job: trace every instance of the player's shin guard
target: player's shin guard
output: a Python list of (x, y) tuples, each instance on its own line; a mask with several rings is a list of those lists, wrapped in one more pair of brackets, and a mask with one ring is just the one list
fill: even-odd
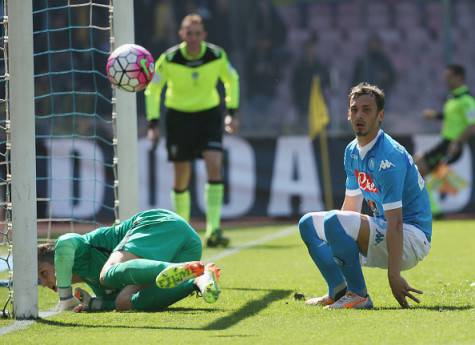
[(347, 229), (346, 231), (339, 219), (338, 212), (328, 212), (324, 220), (325, 236), (331, 248), (334, 260), (340, 268), (347, 282), (348, 290), (358, 295), (363, 297), (367, 296), (367, 290), (359, 258), (359, 249), (356, 242), (357, 234), (356, 238), (350, 237), (349, 233), (353, 234), (358, 233), (354, 230), (359, 230), (359, 222), (352, 222), (352, 218), (349, 222), (345, 222), (346, 227), (354, 227), (358, 226), (358, 229)]
[(135, 259), (111, 266), (103, 276), (103, 283), (106, 287), (113, 288), (122, 288), (128, 285), (135, 285), (154, 284), (157, 276), (161, 271), (168, 267), (169, 263), (158, 261), (143, 259)]
[(188, 189), (181, 191), (172, 190), (172, 202), (174, 206), (176, 213), (186, 220), (188, 222), (189, 222), (191, 205), (190, 193)]
[(346, 283), (340, 269), (334, 261), (331, 250), (327, 243), (318, 237), (314, 224), (311, 213), (308, 213), (301, 218), (298, 225), (302, 239), (306, 245), (312, 259), (317, 266), (328, 285), (328, 296), (334, 301), (346, 293)]
[(220, 229), (221, 213), (224, 191), (224, 184), (220, 181), (218, 182), (207, 182), (205, 189), (205, 197), (207, 206), (206, 223), (206, 237), (210, 237), (216, 230)]

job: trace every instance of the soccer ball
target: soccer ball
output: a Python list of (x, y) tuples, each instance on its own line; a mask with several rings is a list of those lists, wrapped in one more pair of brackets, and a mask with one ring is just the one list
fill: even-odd
[(137, 92), (145, 89), (152, 78), (154, 73), (154, 61), (152, 55), (144, 48), (138, 45), (132, 44), (124, 44), (115, 49), (111, 54), (108, 59), (106, 67), (108, 79), (115, 86), (130, 92)]

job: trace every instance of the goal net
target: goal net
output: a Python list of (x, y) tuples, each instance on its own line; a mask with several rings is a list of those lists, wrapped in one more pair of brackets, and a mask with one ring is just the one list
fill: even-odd
[[(15, 10), (7, 7), (19, 6), (16, 1), (5, 1), (2, 25), (2, 50), (0, 58), (0, 153), (1, 157), (0, 186), (0, 286), (3, 316), (13, 315), (17, 318), (37, 318), (37, 292), (32, 293), (31, 282), (37, 279), (36, 260), (36, 241), (54, 240), (61, 233), (90, 231), (99, 225), (129, 216), (137, 209), (135, 183), (119, 184), (120, 177), (125, 175), (133, 182), (136, 177), (136, 146), (135, 96), (112, 90), (106, 76), (105, 67), (108, 56), (116, 44), (133, 43), (133, 1), (93, 0), (38, 0), (26, 5), (31, 11), (20, 10), (25, 20), (32, 19), (33, 57), (33, 77), (20, 76), (25, 84), (31, 83), (34, 93), (34, 122), (35, 136), (32, 143), (34, 159), (33, 169), (36, 173), (31, 182), (31, 190), (36, 190), (34, 205), (34, 229), (28, 233), (17, 227), (15, 214), (23, 215), (11, 197), (11, 190), (15, 188), (17, 173), (11, 174), (11, 165), (23, 158), (11, 155), (12, 131), (20, 131), (19, 125), (14, 126), (16, 114), (9, 105), (29, 99), (19, 100), (17, 94), (10, 93), (10, 82), (19, 76), (9, 74), (9, 45), (13, 47), (8, 31), (16, 24)], [(18, 250), (26, 238), (30, 241), (34, 237), (34, 247), (22, 248), (34, 269), (24, 270)], [(121, 204), (118, 199), (120, 194), (130, 196)], [(114, 26), (121, 28), (115, 36)]]

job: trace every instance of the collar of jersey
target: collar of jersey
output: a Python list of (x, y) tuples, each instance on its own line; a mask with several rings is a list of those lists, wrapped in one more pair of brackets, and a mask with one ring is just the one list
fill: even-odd
[(196, 60), (202, 58), (205, 53), (206, 49), (206, 45), (203, 41), (201, 44), (201, 48), (200, 52), (197, 57), (192, 57), (187, 53), (186, 48), (186, 42), (182, 42), (179, 47), (182, 54), (187, 60)]
[(466, 93), (468, 93), (468, 87), (465, 85), (463, 85), (459, 87), (452, 90), (451, 93), (452, 95), (456, 97)]
[(378, 132), (377, 136), (370, 142), (362, 147), (357, 143), (356, 147), (357, 147), (359, 154), (361, 159), (365, 159), (364, 158), (368, 152), (372, 149), (375, 144), (380, 136), (381, 134), (382, 136), (383, 131), (380, 129)]

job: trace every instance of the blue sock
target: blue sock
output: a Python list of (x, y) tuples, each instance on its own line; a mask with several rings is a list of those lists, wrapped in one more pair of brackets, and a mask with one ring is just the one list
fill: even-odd
[(339, 267), (345, 278), (348, 286), (348, 290), (364, 297), (367, 296), (367, 290), (359, 259), (359, 250), (356, 241), (347, 234), (338, 219), (338, 216), (333, 212), (328, 212), (324, 219), (325, 234), (333, 255), (335, 261)]
[(346, 292), (346, 282), (339, 268), (333, 259), (333, 255), (330, 248), (327, 243), (318, 237), (310, 214), (306, 214), (299, 220), (299, 228), (301, 236), (307, 247), (310, 255), (312, 259), (320, 271), (328, 285), (328, 294), (333, 300), (337, 300), (342, 295)]

